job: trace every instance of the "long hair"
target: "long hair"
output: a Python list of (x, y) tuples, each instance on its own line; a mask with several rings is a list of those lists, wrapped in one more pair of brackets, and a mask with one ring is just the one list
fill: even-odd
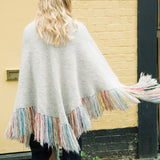
[(39, 0), (38, 6), (38, 10), (36, 14), (35, 21), (36, 19), (36, 31), (39, 37), (41, 38), (48, 44), (56, 45), (57, 46), (65, 44), (65, 43), (67, 39), (70, 40), (74, 39), (74, 37), (69, 35), (69, 26), (70, 20), (75, 27), (76, 25), (76, 30), (75, 28), (74, 33), (78, 28), (78, 26), (76, 22), (76, 19), (73, 18), (71, 12), (71, 0)]

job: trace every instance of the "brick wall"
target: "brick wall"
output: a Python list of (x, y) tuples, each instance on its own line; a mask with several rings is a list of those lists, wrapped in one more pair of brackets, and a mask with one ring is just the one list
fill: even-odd
[[(73, 16), (84, 23), (88, 29), (88, 30), (95, 41), (97, 45), (105, 57), (112, 69), (118, 77), (121, 82), (126, 85), (134, 85), (137, 81), (137, 0), (72, 0), (72, 8)], [(115, 128), (132, 127), (137, 126), (137, 106), (129, 108), (126, 113), (118, 110), (110, 112), (105, 111), (102, 117), (99, 117), (99, 119), (92, 122), (92, 129), (96, 130), (99, 129), (108, 129)]]
[(86, 156), (87, 157), (83, 157), (82, 160), (92, 160), (94, 156), (95, 157), (97, 156), (103, 159), (104, 160), (126, 160), (138, 158), (137, 152), (138, 136), (137, 131), (138, 131), (137, 127), (131, 127), (126, 128), (107, 129), (99, 130), (94, 130), (87, 133), (83, 133), (82, 140), (82, 151), (85, 152)]
[[(73, 16), (84, 23), (103, 54), (113, 70), (119, 78), (121, 82), (127, 85), (131, 85), (136, 83), (137, 75), (137, 0), (72, 0), (73, 4), (72, 10), (73, 12)], [(2, 71), (3, 71), (7, 68), (19, 66), (19, 57), (20, 59), (22, 37), (24, 26), (31, 22), (35, 16), (35, 12), (37, 8), (37, 4), (38, 0), (32, 0), (24, 1), (18, 0), (16, 1), (3, 1), (1, 5), (1, 20), (3, 24), (1, 27), (1, 43), (2, 41), (1, 49), (1, 53), (5, 54), (0, 58), (4, 60), (0, 63)], [(17, 87), (17, 82), (6, 84), (4, 80), (0, 81), (2, 88), (0, 93), (2, 98), (1, 102), (1, 106), (5, 106), (5, 110), (1, 113), (0, 146), (0, 153), (27, 151), (28, 149), (18, 142), (4, 139), (4, 130), (12, 113), (11, 106), (13, 107), (13, 103), (15, 99), (15, 94)], [(104, 112), (103, 116), (93, 122), (92, 123), (92, 130), (104, 129), (108, 129), (128, 127), (132, 127), (137, 126), (137, 107), (128, 109), (127, 113), (119, 111)], [(10, 101), (5, 100), (9, 95)], [(4, 75), (1, 75), (2, 79), (4, 79)], [(7, 45), (10, 44), (10, 47)]]

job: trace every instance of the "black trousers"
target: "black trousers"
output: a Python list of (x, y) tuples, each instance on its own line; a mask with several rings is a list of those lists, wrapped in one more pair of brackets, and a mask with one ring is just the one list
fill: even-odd
[[(38, 141), (34, 141), (34, 136), (35, 135), (31, 134), (30, 141), (30, 143), (29, 143), (32, 155), (32, 160), (48, 160), (52, 152), (52, 148), (50, 147), (49, 149), (48, 146), (47, 144), (44, 144), (43, 148)], [(76, 152), (72, 152), (70, 151), (69, 153), (67, 152), (62, 148), (62, 159), (60, 160), (81, 160), (81, 155), (79, 151), (79, 154), (74, 153)], [(81, 149), (82, 151), (82, 141), (81, 137), (78, 139), (77, 139)]]
[[(81, 160), (81, 152), (80, 150), (79, 154), (75, 153), (76, 152), (72, 152), (70, 151), (69, 153), (62, 148), (62, 160)], [(82, 140), (81, 136), (78, 140), (77, 138), (80, 147), (82, 151)]]

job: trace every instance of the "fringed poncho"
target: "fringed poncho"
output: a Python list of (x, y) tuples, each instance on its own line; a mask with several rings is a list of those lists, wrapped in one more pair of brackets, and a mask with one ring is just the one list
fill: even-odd
[(31, 133), (34, 133), (36, 139), (42, 146), (45, 142), (50, 147), (56, 147), (57, 151), (57, 160), (59, 159), (59, 147), (63, 147), (67, 151), (74, 151), (79, 154), (80, 148), (76, 138), (79, 138), (83, 132), (87, 132), (91, 127), (91, 120), (102, 116), (104, 110), (110, 111), (118, 109), (125, 111), (129, 106), (134, 106), (142, 100), (155, 103), (160, 103), (160, 84), (157, 83), (157, 80), (152, 78), (151, 75), (141, 73), (138, 83), (132, 86), (127, 86), (120, 83), (118, 78), (112, 70), (83, 23), (77, 20), (78, 28), (77, 32), (72, 32), (74, 29), (73, 25), (70, 25), (70, 32), (74, 37), (72, 41), (67, 41), (66, 45), (62, 47), (57, 47), (46, 43), (36, 34), (35, 21), (34, 20), (26, 26), (24, 30), (23, 36), (18, 86), (14, 108), (12, 115), (5, 133), (5, 136), (10, 139), (16, 139), (28, 146)]

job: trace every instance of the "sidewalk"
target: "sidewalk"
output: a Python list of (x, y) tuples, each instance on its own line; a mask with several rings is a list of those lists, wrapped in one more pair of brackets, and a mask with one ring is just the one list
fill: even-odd
[(106, 158), (103, 158), (103, 160), (160, 160), (160, 154), (159, 152), (157, 158), (141, 158), (137, 159), (129, 158), (122, 158), (116, 159), (114, 158), (112, 159), (108, 158), (110, 159)]

